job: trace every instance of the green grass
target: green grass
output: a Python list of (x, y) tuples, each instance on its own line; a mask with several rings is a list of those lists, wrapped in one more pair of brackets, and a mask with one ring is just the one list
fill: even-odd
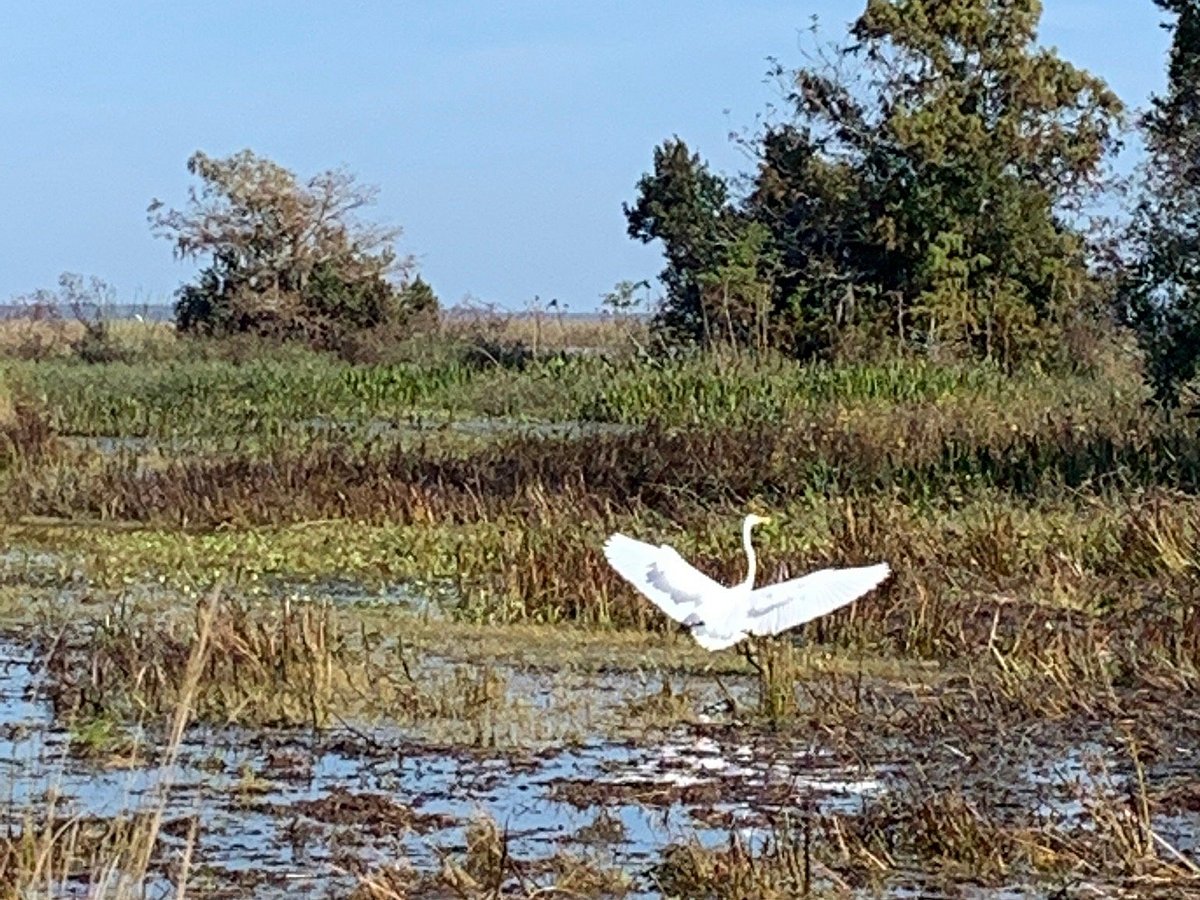
[(227, 439), (272, 436), (311, 429), (314, 423), (339, 424), (352, 430), (378, 422), (404, 422), (421, 418), (491, 418), (643, 424), (651, 421), (680, 426), (790, 421), (833, 407), (985, 403), (1000, 409), (1055, 396), (1062, 402), (1090, 405), (1145, 395), (1131, 379), (1120, 385), (1073, 377), (1050, 379), (1036, 372), (1010, 379), (991, 367), (895, 362), (874, 366), (798, 365), (776, 359), (714, 363), (713, 358), (690, 356), (664, 361), (627, 356), (619, 358), (550, 356), (511, 367), (469, 361), (463, 354), (444, 349), (419, 362), (357, 366), (314, 352), (273, 350), (252, 361), (186, 357), (169, 363), (119, 363), (97, 366), (69, 360), (13, 363), (11, 376), (44, 405), (56, 430), (63, 435)]

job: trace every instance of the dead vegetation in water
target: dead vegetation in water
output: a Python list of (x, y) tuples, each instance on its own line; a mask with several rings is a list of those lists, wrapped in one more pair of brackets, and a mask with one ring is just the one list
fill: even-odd
[[(157, 755), (163, 773), (149, 791), (150, 802), (136, 814), (106, 819), (60, 814), (57, 793), (50, 791), (44, 809), (27, 811), (21, 824), (10, 824), (7, 836), (0, 838), (0, 897), (59, 896), (67, 885), (83, 886), (91, 895), (124, 900), (142, 896), (149, 879), (163, 876), (169, 868), (171, 880), (186, 885), (200, 826), (195, 818), (182, 822), (167, 821), (165, 813), (172, 784), (171, 774), (192, 716), (201, 674), (209, 659), (212, 629), (220, 604), (220, 594), (214, 591), (198, 609), (195, 639), (185, 660), (175, 705), (164, 711), (163, 736)], [(184, 839), (181, 851), (168, 858), (160, 838), (170, 832)]]
[(167, 862), (158, 843), (159, 834), (166, 831), (180, 833), (187, 845), (182, 862), (183, 869), (199, 832), (196, 820), (158, 821), (152, 811), (111, 818), (85, 817), (56, 814), (55, 801), (52, 797), (37, 816), (28, 813), (22, 822), (0, 838), (0, 899), (5, 900), (60, 896), (68, 884), (89, 889), (96, 895), (111, 896), (120, 899), (140, 896), (139, 886), (126, 873), (141, 870), (143, 879), (149, 865), (161, 868)]
[(473, 817), (465, 829), (465, 847), (461, 853), (442, 852), (440, 870), (435, 873), (419, 873), (404, 863), (373, 867), (350, 864), (360, 883), (353, 900), (404, 900), (423, 897), (454, 897), (460, 900), (491, 900), (502, 897), (526, 900), (548, 896), (565, 896), (585, 898), (617, 898), (626, 896), (634, 887), (633, 879), (620, 868), (583, 854), (561, 851), (543, 859), (521, 859), (512, 852), (509, 831), (487, 814), (480, 813)]
[[(653, 874), (672, 896), (769, 898), (914, 884), (949, 890), (967, 883), (987, 886), (1088, 884), (1175, 896), (1197, 885), (1187, 851), (1171, 847), (1155, 819), (1157, 782), (1138, 773), (1137, 763), (1184, 740), (1195, 724), (1171, 722), (1195, 702), (1181, 695), (1172, 709), (1167, 682), (1161, 696), (1147, 696), (1145, 686), (1115, 684), (1111, 701), (1082, 705), (1095, 685), (1054, 679), (1039, 684), (1040, 704), (1006, 680), (994, 660), (966, 673), (956, 672), (903, 686), (849, 670), (805, 679), (786, 727), (770, 731), (745, 722), (697, 729), (739, 743), (756, 736), (755, 757), (769, 751), (769, 743), (813, 742), (846, 759), (881, 760), (904, 748), (903, 770), (889, 778), (889, 790), (854, 810), (793, 809), (797, 791), (783, 782), (774, 789), (735, 795), (767, 818), (770, 843), (742, 839), (738, 821), (729, 845), (716, 848), (688, 841), (667, 850)], [(436, 872), (404, 856), (387, 863), (361, 855), (358, 842), (373, 834), (422, 837), (445, 823), (384, 794), (346, 789), (284, 809), (261, 807), (251, 791), (240, 801), (249, 809), (316, 822), (339, 833), (337, 863), (358, 878), (360, 898), (541, 896), (554, 890), (585, 896), (618, 896), (637, 885), (640, 872), (620, 868), (598, 856), (563, 851), (541, 858), (517, 857), (502, 824), (482, 820), (474, 825), (464, 847), (442, 852)], [(1026, 794), (1019, 802), (1005, 792), (1006, 766), (1051, 734), (1068, 746), (1074, 738), (1103, 742), (1125, 731), (1159, 737), (1157, 742), (1140, 738), (1127, 766), (1075, 797), (1082, 811), (1077, 821), (1039, 812)], [(728, 800), (729, 785), (716, 781), (679, 791), (578, 781), (559, 783), (551, 798), (600, 811), (624, 805), (687, 807), (703, 822), (702, 811)], [(226, 646), (214, 631), (211, 653), (226, 653)], [(476, 702), (486, 702), (487, 690), (473, 679)], [(800, 764), (794, 774), (811, 775), (811, 764)], [(198, 702), (209, 688), (197, 680)]]
[(275, 816), (296, 815), (322, 824), (351, 829), (358, 834), (376, 837), (387, 835), (394, 838), (401, 838), (407, 833), (423, 834), (452, 825), (455, 821), (447, 816), (419, 812), (384, 794), (337, 788), (321, 798), (299, 801), (289, 806), (254, 807)]
[[(216, 649), (208, 655), (194, 685), (196, 712), (203, 717), (237, 721), (242, 714), (318, 724), (326, 719), (335, 686), (335, 660), (341, 640), (323, 610), (309, 606), (293, 611), (288, 604), (268, 615), (257, 615), (245, 605), (229, 602), (203, 639)], [(117, 607), (101, 618), (62, 626), (56, 633), (43, 636), (48, 695), (57, 715), (66, 719), (82, 716), (157, 716), (177, 705), (188, 682), (189, 664), (202, 637), (200, 626), (206, 607), (200, 603), (190, 621), (144, 614), (134, 609)]]
[(581, 810), (601, 808), (614, 803), (634, 804), (645, 807), (669, 808), (681, 804), (690, 806), (711, 804), (720, 801), (722, 786), (715, 781), (693, 784), (634, 782), (615, 782), (586, 780), (562, 779), (555, 783), (551, 792), (552, 798)]
[(426, 660), (398, 635), (384, 635), (348, 624), (328, 601), (256, 603), (225, 598), (221, 617), (211, 625), (204, 639), (211, 649), (193, 683), (189, 661), (194, 657), (206, 606), (199, 603), (192, 618), (124, 604), (95, 619), (78, 619), (42, 630), (45, 679), (44, 691), (60, 720), (70, 723), (80, 748), (97, 756), (114, 756), (113, 742), (120, 744), (120, 723), (158, 718), (179, 703), (185, 689), (191, 692), (194, 718), (215, 725), (302, 727), (317, 731), (347, 726), (349, 722), (418, 727), (432, 738), (481, 748), (509, 744), (523, 735), (560, 737), (569, 722), (547, 721), (531, 699), (519, 696), (509, 684), (511, 670), (487, 662)]
[(883, 892), (893, 889), (953, 891), (967, 885), (993, 889), (1038, 883), (1049, 890), (1085, 889), (1101, 895), (1184, 896), (1200, 891), (1200, 866), (1156, 834), (1144, 807), (1142, 794), (1090, 797), (1083, 818), (1073, 822), (1040, 820), (1027, 809), (1012, 809), (950, 789), (912, 783), (900, 793), (868, 802), (858, 813), (825, 813), (795, 808), (771, 814), (768, 826), (748, 840), (743, 829), (732, 829), (724, 845), (707, 845), (692, 839), (668, 845), (651, 874), (655, 885), (667, 896), (723, 899), (845, 895), (858, 891)]

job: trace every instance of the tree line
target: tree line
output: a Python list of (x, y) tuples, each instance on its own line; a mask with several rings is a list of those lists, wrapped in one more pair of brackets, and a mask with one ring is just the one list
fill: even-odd
[[(785, 99), (777, 115), (744, 143), (753, 161), (752, 171), (737, 177), (716, 172), (677, 136), (660, 143), (625, 212), (630, 238), (662, 246), (665, 261), (655, 327), (663, 342), (701, 347), (728, 345), (782, 353), (799, 359), (855, 357), (887, 350), (944, 359), (985, 359), (1010, 369), (1027, 364), (1078, 365), (1106, 328), (1125, 327), (1138, 336), (1157, 395), (1171, 403), (1200, 364), (1200, 0), (1147, 0), (1163, 12), (1172, 37), (1166, 89), (1137, 120), (1147, 148), (1120, 230), (1101, 227), (1092, 212), (1115, 195), (1109, 165), (1120, 146), (1129, 113), (1103, 80), (1037, 43), (1040, 0), (871, 0), (840, 42), (811, 52), (801, 68), (771, 67)], [(438, 298), (394, 247), (399, 232), (360, 219), (376, 194), (340, 169), (307, 180), (247, 150), (221, 160), (196, 152), (187, 167), (199, 180), (182, 211), (152, 203), (149, 223), (183, 257), (205, 261), (200, 274), (177, 293), (176, 322), (182, 333), (224, 334), (249, 331), (333, 346), (355, 329), (404, 329), (437, 312)]]
[(1119, 147), (1126, 109), (1104, 81), (1037, 44), (1039, 0), (870, 0), (840, 45), (810, 54), (807, 66), (772, 70), (784, 88), (784, 113), (748, 143), (756, 165), (738, 189), (677, 137), (661, 143), (625, 212), (631, 238), (662, 245), (666, 262), (658, 326), (681, 342), (774, 348), (802, 359), (879, 351), (882, 346), (939, 357), (988, 359), (1009, 368), (1028, 362), (1072, 364), (1104, 324), (1132, 326), (1145, 348), (1152, 380), (1161, 397), (1169, 401), (1200, 364), (1200, 0), (1152, 0), (1166, 14), (1172, 34), (1167, 90), (1139, 121), (1149, 151), (1135, 187), (1132, 223), (1115, 234), (1088, 215), (1113, 192), (1107, 166)]

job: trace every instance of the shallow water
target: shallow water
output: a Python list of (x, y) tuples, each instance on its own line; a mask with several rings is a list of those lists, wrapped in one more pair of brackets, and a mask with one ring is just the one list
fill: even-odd
[[(402, 420), (375, 418), (342, 420), (319, 417), (292, 421), (290, 427), (307, 434), (348, 433), (366, 440), (438, 433), (447, 433), (480, 438), (519, 436), (554, 438), (578, 438), (609, 434), (631, 433), (637, 427), (625, 424), (576, 420), (554, 421), (527, 421), (497, 417), (448, 418), (443, 416), (416, 417)], [(180, 437), (174, 438), (120, 435), (74, 435), (63, 438), (67, 445), (109, 456), (128, 454), (138, 457), (157, 455), (171, 456), (203, 448), (206, 442), (200, 437)]]
[[(476, 812), (485, 812), (510, 831), (511, 852), (532, 859), (547, 857), (566, 846), (596, 846), (581, 830), (595, 824), (601, 806), (621, 837), (605, 848), (608, 861), (635, 870), (651, 865), (666, 844), (692, 836), (708, 844), (727, 840), (730, 827), (742, 829), (751, 842), (769, 807), (758, 800), (763, 791), (773, 790), (791, 805), (810, 805), (815, 809), (854, 808), (864, 795), (885, 790), (873, 773), (838, 768), (819, 752), (770, 750), (680, 733), (648, 746), (603, 740), (534, 752), (482, 753), (415, 742), (398, 731), (374, 729), (367, 743), (351, 732), (332, 732), (315, 739), (298, 732), (191, 729), (172, 770), (148, 761), (114, 766), (80, 760), (69, 754), (69, 734), (56, 726), (48, 705), (39, 699), (29, 650), (0, 643), (0, 781), (8, 824), (16, 824), (51, 791), (59, 796), (59, 814), (108, 817), (154, 808), (164, 790), (166, 820), (198, 815), (203, 824), (196, 861), (214, 870), (234, 873), (248, 869), (279, 877), (279, 885), (309, 881), (351, 886), (336, 864), (335, 844), (352, 845), (359, 858), (381, 862), (401, 859), (435, 871), (441, 853), (465, 850), (465, 825)], [(409, 833), (371, 834), (364, 822), (322, 822), (303, 812), (304, 804), (342, 792), (378, 794), (421, 817), (422, 824)], [(314, 829), (301, 854), (293, 837), (298, 821)], [(585, 788), (601, 783), (611, 792), (612, 802), (601, 802)]]
[[(904, 786), (914, 761), (897, 757), (846, 766), (817, 736), (785, 741), (723, 725), (646, 730), (638, 741), (595, 738), (532, 742), (520, 749), (484, 751), (437, 743), (413, 730), (359, 726), (312, 735), (301, 730), (190, 729), (173, 768), (156, 763), (155, 735), (142, 735), (144, 759), (81, 759), (70, 752), (70, 737), (38, 694), (37, 660), (18, 642), (0, 641), (0, 816), (9, 827), (46, 809), (48, 791), (58, 796), (57, 814), (111, 818), (163, 806), (167, 853), (182, 854), (187, 823), (195, 816), (200, 826), (194, 861), (201, 889), (224, 886), (244, 897), (347, 896), (357, 882), (346, 870), (350, 858), (369, 868), (402, 862), (428, 874), (438, 871), (444, 854), (463, 856), (471, 817), (483, 812), (508, 833), (510, 853), (519, 860), (544, 860), (564, 851), (627, 871), (639, 887), (631, 896), (656, 896), (649, 873), (669, 845), (692, 840), (716, 848), (736, 833), (750, 848), (762, 845), (780, 814), (856, 813)], [(968, 762), (923, 760), (950, 784), (1061, 825), (1084, 819), (1088, 796), (1129, 790), (1127, 777), (1097, 773), (1095, 761), (1112, 756), (1100, 743), (1085, 741), (1008, 758), (1002, 751)], [(572, 675), (509, 671), (505, 687), (549, 721), (573, 701), (563, 693), (596, 696), (597, 715), (619, 709), (628, 697), (656, 690), (659, 682), (618, 673)], [(1185, 811), (1154, 818), (1157, 834), (1182, 854), (1197, 851), (1197, 815)], [(1176, 746), (1154, 775), (1195, 772), (1194, 750)], [(954, 893), (996, 900), (1044, 894), (1014, 887)], [(887, 896), (941, 896), (927, 887), (912, 893), (897, 885)]]

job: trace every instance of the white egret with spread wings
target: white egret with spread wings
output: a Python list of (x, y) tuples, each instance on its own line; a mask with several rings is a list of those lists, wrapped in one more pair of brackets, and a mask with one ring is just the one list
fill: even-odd
[(757, 561), (751, 538), (752, 527), (770, 520), (750, 513), (743, 522), (743, 540), (749, 569), (745, 581), (730, 587), (718, 583), (686, 562), (673, 548), (664, 544), (657, 546), (616, 533), (607, 539), (603, 551), (612, 567), (669, 617), (683, 624), (702, 647), (711, 651), (727, 648), (748, 637), (774, 635), (827, 614), (863, 596), (886, 579), (891, 571), (888, 563), (856, 568), (818, 570), (802, 577), (754, 589)]

